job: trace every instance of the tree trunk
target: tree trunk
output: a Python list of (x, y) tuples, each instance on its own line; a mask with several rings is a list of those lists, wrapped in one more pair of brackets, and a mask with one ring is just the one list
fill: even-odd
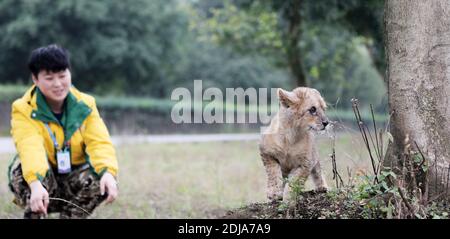
[(409, 155), (416, 156), (423, 154), (429, 165), (428, 180), (421, 178), (421, 183), (428, 182), (428, 196), (449, 195), (448, 186), (450, 154), (450, 26), (450, 0), (387, 0), (385, 4), (385, 28), (387, 67), (386, 76), (389, 98), (389, 107), (392, 115), (390, 132), (393, 136), (393, 142), (389, 146), (385, 160), (385, 165), (400, 166)]
[(286, 48), (288, 64), (291, 72), (294, 78), (294, 82), (296, 86), (307, 86), (307, 82), (303, 68), (303, 64), (301, 56), (301, 50), (299, 44), (301, 37), (301, 25), (302, 21), (300, 12), (302, 3), (302, 0), (289, 0), (286, 7), (284, 11), (284, 17), (287, 21), (288, 27), (286, 34)]

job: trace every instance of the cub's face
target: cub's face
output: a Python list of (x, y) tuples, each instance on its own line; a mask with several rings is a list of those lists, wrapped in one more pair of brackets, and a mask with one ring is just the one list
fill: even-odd
[(286, 91), (282, 89), (278, 89), (278, 96), (281, 105), (279, 113), (282, 118), (292, 126), (304, 130), (315, 130), (317, 131), (325, 129), (329, 122), (325, 114), (326, 104), (319, 92), (315, 89), (304, 87), (299, 87), (291, 91)]

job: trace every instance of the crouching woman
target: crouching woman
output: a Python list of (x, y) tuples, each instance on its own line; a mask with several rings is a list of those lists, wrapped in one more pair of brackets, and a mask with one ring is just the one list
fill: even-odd
[(93, 212), (96, 207), (104, 201), (109, 202), (114, 201), (118, 194), (116, 178), (118, 171), (118, 165), (115, 152), (107, 129), (98, 112), (94, 98), (75, 89), (72, 85), (69, 57), (66, 50), (56, 45), (51, 45), (33, 50), (28, 63), (34, 85), (22, 97), (14, 102), (12, 106), (11, 132), (17, 151), (17, 156), (9, 168), (9, 186), (15, 197), (14, 202), (25, 209), (24, 218), (40, 218), (50, 213), (60, 213), (60, 218), (86, 218)]

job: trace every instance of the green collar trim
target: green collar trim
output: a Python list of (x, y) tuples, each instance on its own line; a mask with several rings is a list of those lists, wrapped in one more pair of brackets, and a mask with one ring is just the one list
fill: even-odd
[(31, 116), (34, 119), (40, 120), (46, 123), (52, 122), (59, 123), (55, 116), (53, 114), (45, 99), (45, 98), (39, 89), (39, 88), (36, 87), (36, 92), (35, 90), (36, 98), (37, 110), (33, 110)]
[(89, 116), (92, 111), (93, 110), (82, 101), (78, 101), (74, 95), (70, 92), (66, 100), (66, 109), (62, 119), (63, 122), (65, 122), (65, 139), (70, 139), (74, 132), (78, 130), (81, 126), (84, 120)]
[(71, 138), (74, 132), (79, 129), (83, 122), (89, 115), (92, 111), (90, 107), (86, 105), (82, 100), (78, 101), (76, 97), (70, 91), (66, 98), (63, 116), (60, 123), (56, 118), (52, 112), (40, 90), (36, 86), (36, 98), (37, 110), (33, 110), (31, 114), (31, 118), (41, 121), (45, 123), (54, 122), (62, 126), (64, 130), (65, 141)]

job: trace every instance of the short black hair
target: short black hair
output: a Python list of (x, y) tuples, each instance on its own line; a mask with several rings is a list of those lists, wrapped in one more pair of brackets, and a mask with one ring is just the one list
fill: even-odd
[(28, 63), (28, 68), (36, 78), (40, 71), (44, 70), (52, 72), (58, 72), (63, 71), (67, 69), (70, 69), (70, 65), (69, 52), (65, 49), (55, 44), (50, 45), (38, 48), (32, 51)]

